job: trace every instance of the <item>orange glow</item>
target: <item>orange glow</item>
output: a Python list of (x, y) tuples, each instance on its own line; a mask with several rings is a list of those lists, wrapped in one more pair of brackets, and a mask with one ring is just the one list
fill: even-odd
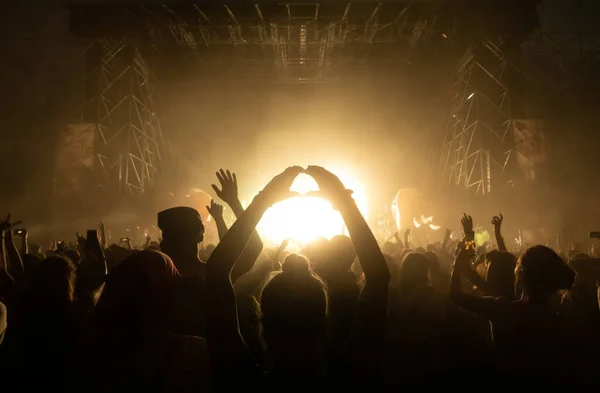
[[(330, 238), (336, 235), (345, 233), (346, 229), (340, 214), (334, 209), (328, 201), (315, 197), (296, 197), (276, 204), (265, 213), (257, 228), (261, 235), (275, 243), (279, 243), (286, 239), (293, 239), (299, 242), (304, 243), (318, 237)], [(333, 172), (338, 175), (346, 187), (354, 191), (354, 198), (362, 214), (367, 218), (367, 200), (361, 185), (352, 177), (342, 172)], [(316, 182), (309, 175), (299, 175), (290, 189), (303, 194), (319, 190)]]

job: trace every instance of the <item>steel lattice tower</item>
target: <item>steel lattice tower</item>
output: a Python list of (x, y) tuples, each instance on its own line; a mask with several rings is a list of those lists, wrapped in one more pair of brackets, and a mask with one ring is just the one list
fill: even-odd
[(108, 187), (117, 187), (120, 192), (133, 195), (143, 193), (151, 187), (162, 167), (161, 156), (162, 134), (152, 82), (152, 71), (145, 60), (135, 39), (124, 38), (119, 40), (103, 39), (98, 41), (88, 49), (88, 55), (98, 63), (86, 76), (86, 96), (82, 109), (82, 121), (96, 124), (96, 143), (95, 166), (102, 174), (100, 182)]
[(312, 3), (236, 4), (204, 4), (71, 6), (71, 31), (81, 39), (93, 43), (88, 51), (88, 62), (82, 111), (82, 123), (96, 125), (96, 147), (95, 170), (101, 174), (100, 183), (112, 191), (133, 195), (143, 193), (151, 188), (162, 168), (161, 157), (162, 136), (153, 86), (153, 70), (161, 80), (182, 77), (173, 73), (173, 64), (185, 64), (196, 75), (208, 75), (212, 78), (239, 80), (241, 69), (256, 81), (301, 82), (322, 82), (354, 77), (367, 71), (370, 67), (389, 68), (391, 64), (405, 64), (411, 51), (431, 34), (440, 2), (424, 4), (405, 2), (367, 2), (331, 4)]
[(510, 64), (501, 48), (501, 43), (496, 44), (488, 39), (470, 47), (459, 63), (456, 73), (456, 80), (453, 86), (453, 98), (445, 135), (442, 158), (442, 170), (443, 178), (446, 182), (471, 189), (480, 194), (491, 193), (496, 176), (507, 168), (514, 149), (512, 130), (513, 122), (513, 108), (516, 101), (522, 101), (521, 97), (509, 89), (508, 80), (509, 72), (523, 74), (520, 70)]

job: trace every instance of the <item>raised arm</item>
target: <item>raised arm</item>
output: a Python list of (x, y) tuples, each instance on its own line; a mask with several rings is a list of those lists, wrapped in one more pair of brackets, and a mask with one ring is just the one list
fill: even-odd
[[(351, 334), (346, 346), (346, 354), (352, 358), (351, 362), (359, 362), (356, 366), (363, 370), (371, 369), (377, 362), (374, 358), (382, 348), (387, 308), (388, 286), (390, 278), (390, 274), (384, 257), (374, 236), (351, 195), (351, 191), (347, 190), (337, 177), (323, 168), (314, 166), (309, 166), (306, 173), (314, 178), (319, 187), (321, 195), (330, 201), (339, 212), (344, 220), (361, 266), (365, 276), (365, 285), (360, 295), (357, 306), (354, 323)], [(370, 365), (367, 359), (374, 360)]]
[(5, 236), (4, 231), (0, 230), (0, 299), (3, 299), (12, 295), (15, 287), (15, 283), (14, 280), (7, 270), (8, 262), (6, 255), (5, 246)]
[(78, 235), (78, 246), (82, 259), (77, 272), (76, 291), (79, 296), (85, 295), (89, 295), (95, 304), (98, 300), (104, 287), (105, 279), (107, 272), (107, 267), (106, 258), (96, 230), (90, 230), (87, 234), (87, 238), (83, 238)]
[[(232, 210), (237, 219), (243, 214), (244, 210), (238, 194), (238, 186), (236, 174), (229, 171), (221, 169), (216, 175), (221, 185), (221, 190), (214, 183), (212, 187), (218, 197), (222, 199)], [(254, 230), (243, 252), (235, 266), (231, 276), (232, 281), (235, 283), (237, 279), (251, 270), (263, 249), (263, 244), (257, 231)]]
[(21, 257), (17, 248), (14, 242), (14, 237), (13, 230), (14, 224), (10, 223), (11, 215), (9, 214), (5, 220), (0, 222), (0, 232), (2, 232), (4, 242), (5, 260), (5, 268), (7, 273), (14, 281), (18, 285), (24, 277), (24, 268)]
[(209, 213), (214, 220), (217, 227), (218, 234), (219, 238), (219, 241), (223, 239), (224, 236), (228, 230), (227, 226), (223, 217), (223, 206), (217, 203), (212, 199), (210, 206), (206, 206)]
[(410, 235), (411, 231), (410, 228), (407, 228), (404, 233), (404, 241), (405, 249), (407, 249), (407, 250), (412, 248), (410, 242)]
[(451, 299), (458, 305), (467, 310), (484, 316), (488, 318), (495, 313), (495, 307), (497, 302), (492, 298), (483, 299), (469, 295), (463, 292), (462, 287), (461, 272), (470, 270), (471, 261), (475, 254), (474, 236), (473, 227), (473, 221), (471, 217), (465, 214), (461, 220), (465, 234), (464, 240), (458, 244), (451, 277), (450, 294)]
[(451, 278), (450, 293), (450, 297), (455, 303), (466, 310), (482, 315), (489, 318), (493, 311), (494, 300), (487, 298), (480, 298), (469, 295), (463, 292), (462, 287), (461, 272), (470, 269), (470, 261), (474, 254), (474, 250), (468, 249), (466, 247), (466, 242), (459, 243)]
[(450, 242), (451, 237), (451, 233), (450, 229), (446, 229), (444, 238), (443, 242), (441, 246), (441, 250), (445, 252), (448, 248), (448, 246)]
[(107, 245), (106, 226), (105, 225), (102, 221), (99, 225), (100, 237), (100, 243), (103, 249), (107, 247)]
[(233, 287), (230, 276), (233, 268), (243, 251), (257, 225), (264, 213), (272, 204), (291, 196), (289, 189), (294, 179), (304, 169), (297, 167), (291, 167), (273, 179), (262, 192), (258, 194), (250, 205), (229, 230), (212, 253), (207, 263), (207, 336), (212, 368), (217, 375), (224, 373), (230, 373), (237, 369), (246, 365), (247, 350), (239, 331), (235, 293)]
[(492, 220), (492, 224), (494, 228), (494, 232), (499, 251), (508, 251), (503, 237), (501, 231), (503, 220), (503, 216), (500, 212), (499, 216), (494, 216)]

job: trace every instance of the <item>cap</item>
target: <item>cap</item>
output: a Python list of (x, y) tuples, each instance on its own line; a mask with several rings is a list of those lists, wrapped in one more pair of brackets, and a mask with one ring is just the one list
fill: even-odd
[(163, 236), (171, 234), (178, 234), (186, 233), (196, 235), (200, 235), (204, 233), (204, 226), (198, 211), (190, 207), (175, 207), (159, 212), (157, 218), (158, 227), (163, 232)]

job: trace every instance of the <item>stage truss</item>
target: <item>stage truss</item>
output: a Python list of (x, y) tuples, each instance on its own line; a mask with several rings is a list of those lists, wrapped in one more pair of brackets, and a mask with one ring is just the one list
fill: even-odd
[(509, 89), (508, 80), (509, 73), (523, 75), (522, 71), (509, 63), (501, 47), (502, 43), (497, 44), (487, 39), (470, 48), (459, 63), (456, 73), (456, 81), (453, 87), (453, 99), (444, 141), (442, 157), (442, 176), (445, 182), (464, 187), (478, 194), (486, 194), (491, 192), (497, 175), (506, 169), (514, 152), (513, 123), (513, 109), (517, 101), (523, 101), (522, 97)]
[(398, 62), (406, 64), (411, 51), (431, 34), (437, 9), (444, 1), (424, 5), (394, 2), (331, 4), (309, 3), (305, 4), (285, 3), (269, 5), (215, 5), (183, 4), (179, 5), (71, 6), (71, 30), (79, 37), (89, 43), (88, 62), (95, 62), (87, 75), (82, 111), (82, 122), (97, 124), (96, 151), (96, 167), (102, 175), (102, 185), (129, 195), (142, 194), (152, 187), (161, 169), (162, 134), (153, 84), (153, 76), (170, 78), (169, 71), (173, 63), (185, 63), (197, 75), (203, 73), (217, 79), (224, 73), (228, 75), (246, 73), (243, 77), (261, 79), (261, 75), (280, 81), (297, 83), (327, 81), (354, 71), (362, 72), (366, 68)]
[(157, 114), (157, 105), (152, 80), (152, 72), (135, 40), (106, 38), (95, 43), (88, 49), (88, 56), (99, 59), (99, 64), (86, 75), (86, 88), (82, 109), (82, 123), (96, 123), (96, 138), (95, 167), (101, 176), (99, 180), (102, 186), (116, 189), (120, 192), (132, 195), (143, 193), (152, 187), (162, 167), (161, 156), (162, 134), (160, 122)]
[(136, 35), (163, 55), (171, 58), (185, 56), (196, 61), (196, 68), (212, 66), (214, 70), (242, 66), (249, 73), (265, 72), (281, 80), (316, 81), (331, 77), (333, 67), (337, 76), (346, 67), (372, 65), (406, 58), (412, 49), (431, 34), (436, 18), (436, 11), (444, 1), (422, 4), (408, 2), (367, 2), (331, 4), (311, 3), (290, 3), (241, 5), (237, 4), (207, 5), (193, 4), (142, 6), (73, 7), (72, 30), (81, 37), (94, 38), (105, 35), (107, 30), (117, 36)]

